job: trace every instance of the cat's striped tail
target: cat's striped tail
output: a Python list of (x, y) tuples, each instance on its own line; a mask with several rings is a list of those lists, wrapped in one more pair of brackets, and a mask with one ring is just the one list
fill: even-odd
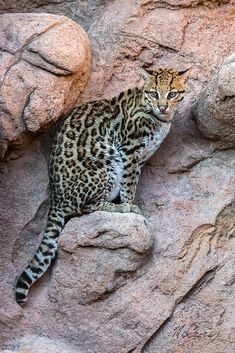
[(62, 213), (51, 209), (49, 213), (47, 225), (42, 241), (36, 253), (31, 261), (27, 267), (22, 273), (19, 278), (16, 285), (16, 300), (18, 304), (22, 306), (26, 303), (30, 287), (44, 274), (50, 265), (52, 261), (55, 257), (57, 252), (57, 248), (58, 238), (64, 225), (65, 221), (64, 217)]

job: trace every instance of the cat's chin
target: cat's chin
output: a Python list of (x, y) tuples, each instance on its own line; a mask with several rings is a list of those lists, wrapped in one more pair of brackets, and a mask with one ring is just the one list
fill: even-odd
[(156, 113), (158, 114), (154, 114), (155, 118), (160, 121), (166, 123), (170, 123), (173, 117), (173, 114), (165, 113)]

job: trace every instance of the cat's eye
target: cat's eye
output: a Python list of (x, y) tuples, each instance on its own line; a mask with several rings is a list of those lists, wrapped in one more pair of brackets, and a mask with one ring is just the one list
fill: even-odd
[(177, 94), (177, 92), (169, 92), (167, 98), (170, 99), (175, 98)]
[(149, 93), (152, 98), (158, 99), (159, 97), (159, 95), (157, 91), (153, 91), (149, 92)]

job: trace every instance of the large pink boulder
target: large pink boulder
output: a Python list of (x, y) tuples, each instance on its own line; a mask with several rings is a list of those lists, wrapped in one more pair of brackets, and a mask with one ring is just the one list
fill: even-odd
[(16, 149), (32, 137), (33, 133), (47, 129), (49, 124), (55, 122), (62, 114), (66, 112), (75, 104), (87, 81), (90, 73), (91, 59), (89, 39), (85, 32), (78, 24), (63, 16), (57, 16), (49, 14), (5, 14), (0, 16), (0, 48), (2, 52), (0, 60), (0, 158), (7, 158), (9, 150)]
[(213, 78), (201, 92), (194, 106), (194, 113), (199, 128), (202, 133), (209, 138), (218, 140), (226, 147), (233, 145), (235, 145), (235, 67), (235, 52), (226, 59), (221, 68), (213, 77)]

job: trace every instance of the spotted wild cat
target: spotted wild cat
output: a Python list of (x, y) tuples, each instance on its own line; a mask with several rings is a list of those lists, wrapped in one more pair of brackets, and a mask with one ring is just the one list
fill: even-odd
[[(56, 255), (58, 238), (61, 231), (66, 221), (69, 217), (99, 210), (114, 212), (131, 212), (140, 213), (138, 208), (134, 203), (135, 193), (142, 166), (146, 160), (150, 158), (163, 141), (169, 132), (173, 116), (178, 103), (182, 100), (185, 90), (185, 81), (188, 75), (188, 70), (180, 72), (175, 69), (158, 68), (154, 71), (143, 70), (144, 84), (142, 88), (133, 88), (121, 93), (116, 97), (88, 103), (74, 108), (60, 125), (55, 136), (52, 148), (50, 168), (51, 203), (47, 226), (41, 243), (31, 262), (18, 279), (16, 290), (16, 300), (21, 306), (27, 301), (28, 291), (31, 286), (47, 269)], [(114, 202), (119, 196), (119, 204)]]

